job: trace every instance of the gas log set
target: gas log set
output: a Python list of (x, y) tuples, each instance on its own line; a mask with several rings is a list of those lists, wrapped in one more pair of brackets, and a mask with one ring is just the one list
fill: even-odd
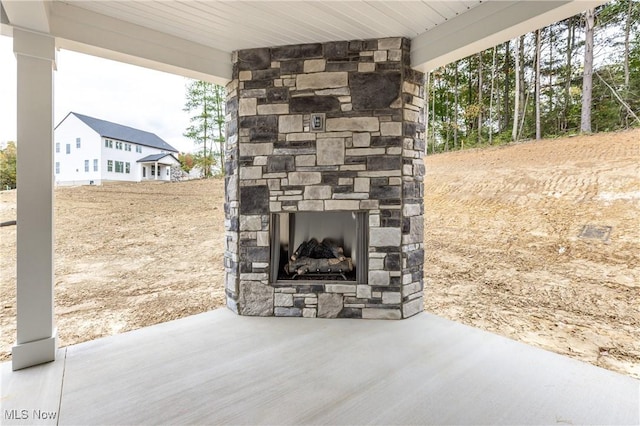
[(285, 272), (289, 275), (293, 275), (292, 279), (304, 275), (340, 276), (345, 280), (347, 280), (345, 273), (353, 271), (353, 263), (352, 258), (344, 256), (344, 248), (338, 244), (334, 239), (326, 238), (319, 242), (314, 238), (302, 243), (290, 258), (288, 263), (284, 267)]

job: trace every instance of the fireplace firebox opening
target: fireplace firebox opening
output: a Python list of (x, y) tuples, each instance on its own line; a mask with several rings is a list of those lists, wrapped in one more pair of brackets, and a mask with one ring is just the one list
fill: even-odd
[(360, 211), (340, 211), (336, 212), (311, 212), (277, 213), (271, 215), (271, 283), (284, 283), (316, 281), (341, 281), (355, 283), (366, 283), (367, 276), (368, 244), (368, 213)]

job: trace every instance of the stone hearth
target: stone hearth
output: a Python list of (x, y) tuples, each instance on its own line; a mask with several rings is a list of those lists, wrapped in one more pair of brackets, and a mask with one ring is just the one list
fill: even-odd
[[(410, 40), (402, 38), (387, 38), (253, 49), (234, 52), (233, 80), (227, 85), (226, 220), (225, 282), (228, 308), (241, 315), (372, 318), (398, 319), (409, 317), (423, 310), (423, 209), (424, 95), (423, 74), (410, 68)], [(273, 231), (281, 219), (303, 212), (323, 213), (348, 212), (359, 218), (364, 233), (357, 252), (357, 277), (343, 282), (332, 280), (279, 280), (273, 269), (280, 267), (274, 247), (276, 236)]]

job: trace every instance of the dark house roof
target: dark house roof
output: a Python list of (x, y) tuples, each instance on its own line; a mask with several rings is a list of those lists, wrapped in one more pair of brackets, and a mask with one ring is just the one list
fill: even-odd
[(179, 152), (173, 147), (156, 135), (152, 133), (140, 130), (130, 127), (99, 119), (80, 114), (71, 111), (58, 125), (59, 126), (68, 116), (72, 114), (90, 127), (102, 137), (111, 138), (123, 141), (173, 152)]
[(174, 158), (174, 160), (179, 161), (173, 154), (165, 153), (161, 153), (159, 154), (155, 154), (147, 156), (136, 161), (139, 163), (144, 162), (153, 162), (158, 161), (167, 156)]

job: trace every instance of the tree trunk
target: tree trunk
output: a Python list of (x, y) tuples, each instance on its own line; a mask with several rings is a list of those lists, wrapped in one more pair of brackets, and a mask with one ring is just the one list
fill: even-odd
[(500, 128), (501, 132), (505, 130), (509, 124), (510, 118), (511, 120), (509, 107), (510, 105), (510, 60), (511, 56), (510, 47), (510, 41), (505, 42), (505, 59), (503, 67), (504, 78), (503, 101), (503, 106), (502, 110), (503, 114), (502, 122)]
[(432, 91), (433, 89), (432, 98), (432, 109), (431, 107), (432, 113), (432, 153), (435, 153), (435, 146), (436, 142), (435, 133), (435, 85), (433, 81), (432, 83)]
[(622, 98), (611, 85), (610, 85), (596, 72), (596, 76), (600, 79), (605, 86), (610, 89), (610, 90), (614, 96), (627, 111), (628, 114), (631, 115), (640, 125), (640, 118), (635, 114), (631, 108)]
[(526, 114), (528, 102), (529, 100), (530, 90), (527, 90), (527, 92), (524, 100), (522, 109), (522, 113), (519, 130), (518, 133), (518, 138), (519, 140), (522, 135), (524, 125), (526, 118)]
[(541, 126), (540, 101), (541, 79), (540, 73), (541, 51), (541, 31), (538, 29), (536, 32), (536, 41), (535, 64), (535, 118), (536, 140), (541, 140)]
[(449, 152), (449, 148), (450, 126), (451, 122), (450, 118), (451, 116), (451, 112), (449, 106), (449, 101), (450, 93), (449, 89), (448, 70), (448, 65), (445, 65), (444, 70), (443, 76), (444, 86), (444, 93), (445, 91), (443, 102), (444, 108), (446, 112), (446, 117), (443, 117), (443, 122), (446, 123), (445, 138), (445, 152)]
[[(473, 71), (472, 73), (473, 68), (472, 57), (474, 56), (468, 56), (468, 66), (467, 71), (468, 69), (467, 86), (467, 106), (473, 105), (473, 96), (474, 92), (473, 87)], [(471, 137), (473, 130), (474, 132), (475, 121), (472, 119), (466, 119), (465, 122), (467, 129), (466, 136)]]
[(224, 88), (219, 86), (215, 88), (216, 94), (216, 99), (218, 103), (216, 110), (217, 114), (216, 122), (218, 127), (219, 147), (219, 151), (220, 171), (222, 176), (226, 175), (225, 174), (224, 153), (226, 136), (223, 130), (225, 123), (223, 111), (225, 102), (224, 92)]
[[(519, 59), (515, 61), (515, 80), (514, 103), (514, 108), (512, 132), (512, 140), (517, 142), (518, 124), (519, 120), (520, 96), (520, 63)], [(518, 40), (521, 44), (522, 39)], [(518, 48), (518, 46), (515, 47)]]
[(625, 25), (625, 30), (624, 53), (624, 79), (625, 91), (629, 91), (630, 77), (629, 65), (630, 45), (630, 32), (632, 20), (632, 12), (633, 0), (628, 0), (628, 8)]
[(568, 21), (567, 50), (565, 84), (564, 102), (563, 109), (563, 117), (562, 130), (565, 131), (568, 129), (568, 113), (571, 102), (572, 65), (572, 61), (574, 42), (575, 30), (574, 19), (572, 16)]
[(519, 103), (521, 111), (519, 111), (520, 118), (524, 115), (522, 110), (524, 106), (525, 102), (526, 91), (525, 76), (525, 35), (521, 35), (519, 42), (519, 47), (518, 58), (520, 70), (519, 79), (519, 91), (520, 101)]
[(553, 78), (555, 74), (554, 67), (553, 53), (554, 41), (554, 30), (553, 24), (548, 27), (549, 31), (549, 57), (548, 78), (548, 82), (547, 91), (549, 99), (549, 107), (548, 111), (551, 112), (554, 110), (553, 82)]
[(500, 77), (500, 72), (503, 67), (497, 63), (500, 59), (500, 49), (496, 48), (496, 60), (494, 72), (494, 107), (493, 120), (496, 122), (497, 126), (495, 130), (496, 133), (500, 133), (502, 130), (502, 98), (501, 98), (499, 81)]
[(483, 74), (482, 69), (483, 65), (482, 56), (482, 51), (478, 55), (478, 107), (479, 105), (478, 112), (478, 143), (481, 143), (482, 137), (482, 118), (483, 100), (482, 96), (483, 80)]
[(585, 28), (585, 46), (584, 67), (583, 80), (582, 99), (581, 122), (581, 133), (591, 133), (591, 109), (592, 97), (593, 51), (594, 19), (594, 9), (590, 9), (585, 12), (586, 23)]
[(209, 172), (207, 152), (207, 146), (208, 132), (207, 134), (208, 126), (208, 117), (207, 102), (206, 87), (202, 90), (204, 90), (204, 122), (203, 155), (203, 160), (204, 176), (205, 178), (209, 176)]
[(459, 101), (458, 88), (459, 66), (459, 61), (455, 61), (454, 85), (454, 150), (457, 149), (458, 141), (458, 115)]
[(425, 116), (426, 120), (425, 131), (425, 155), (429, 154), (428, 153), (429, 139), (429, 126), (431, 121), (429, 116), (430, 110), (430, 88), (431, 72), (426, 72), (425, 95), (425, 106), (426, 112)]
[(494, 89), (495, 72), (496, 64), (496, 47), (493, 48), (492, 62), (491, 73), (490, 96), (489, 115), (488, 114), (489, 122), (489, 144), (492, 145), (493, 125), (493, 111)]

